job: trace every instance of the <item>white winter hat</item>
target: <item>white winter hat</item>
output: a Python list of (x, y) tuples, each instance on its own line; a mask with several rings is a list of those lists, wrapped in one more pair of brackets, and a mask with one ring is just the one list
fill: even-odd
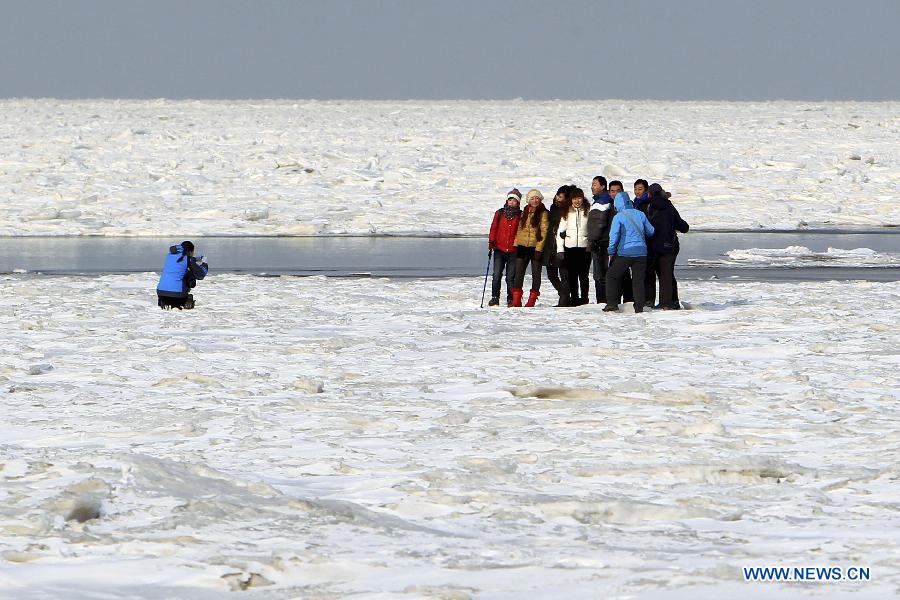
[(540, 199), (541, 201), (545, 200), (543, 195), (539, 190), (535, 189), (532, 189), (527, 192), (526, 199), (528, 202), (531, 198), (536, 197)]

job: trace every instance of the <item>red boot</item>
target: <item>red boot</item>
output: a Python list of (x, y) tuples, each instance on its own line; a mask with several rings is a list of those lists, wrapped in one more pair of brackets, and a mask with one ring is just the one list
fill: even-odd
[(534, 307), (537, 300), (540, 295), (538, 291), (531, 289), (528, 300), (524, 306), (527, 307)]
[(521, 307), (522, 303), (523, 289), (521, 288), (513, 288), (512, 293), (512, 298), (513, 296), (512, 302), (508, 307)]

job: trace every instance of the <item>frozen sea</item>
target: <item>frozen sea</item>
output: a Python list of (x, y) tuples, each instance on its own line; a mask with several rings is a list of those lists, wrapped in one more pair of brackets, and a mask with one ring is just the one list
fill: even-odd
[[(215, 598), (417, 600), (796, 598), (888, 598), (900, 594), (900, 281), (682, 281), (679, 290), (688, 310), (604, 315), (597, 305), (553, 310), (549, 283), (535, 310), (479, 309), (483, 279), (268, 277), (216, 271), (196, 289), (197, 311), (163, 312), (155, 306), (153, 267), (141, 256), (114, 275), (0, 274), (0, 599), (211, 599)], [(144, 237), (259, 236), (483, 236), (507, 189), (538, 187), (549, 197), (562, 182), (588, 187), (592, 175), (662, 182), (693, 229), (873, 229), (900, 224), (900, 103), (426, 102), (220, 102), (1, 100), (0, 110), (0, 230), (9, 270), (24, 269), (28, 251), (43, 261), (44, 236)], [(828, 266), (896, 271), (898, 248), (835, 241), (731, 245), (687, 265), (742, 270)], [(871, 581), (745, 583), (742, 567), (789, 566), (870, 568)], [(235, 271), (251, 257), (234, 243)]]
[[(222, 598), (233, 592), (249, 598), (484, 599), (559, 598), (888, 598), (900, 591), (900, 377), (899, 283), (838, 282), (770, 283), (683, 282), (680, 293), (690, 310), (609, 315), (594, 306), (553, 310), (544, 296), (535, 310), (480, 310), (481, 278), (426, 280), (211, 276), (195, 290), (199, 308), (192, 312), (160, 312), (152, 297), (157, 275), (144, 273), (94, 277), (5, 275), (0, 283), (0, 321), (4, 343), (0, 371), (0, 598)], [(746, 583), (742, 566), (869, 566), (868, 582)]]
[(305, 102), (121, 101), (0, 100), (0, 235), (387, 235), (486, 234), (490, 219), (511, 187), (539, 188), (548, 199), (561, 184), (573, 182), (588, 190), (592, 176), (600, 174), (626, 182), (627, 191), (638, 177), (661, 182), (692, 227), (749, 229), (900, 226), (900, 103), (718, 102)]

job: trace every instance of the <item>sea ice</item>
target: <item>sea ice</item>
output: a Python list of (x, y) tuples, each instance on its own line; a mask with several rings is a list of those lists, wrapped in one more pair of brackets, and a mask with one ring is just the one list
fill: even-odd
[(485, 102), (463, 101), (413, 102), (29, 100), (0, 100), (0, 189), (5, 203), (0, 215), (0, 235), (365, 235), (486, 234), (491, 217), (511, 187), (541, 189), (548, 200), (560, 184), (575, 183), (587, 190), (594, 175), (624, 180), (627, 191), (639, 176), (664, 184), (685, 219), (695, 228), (761, 228), (874, 227), (900, 224), (900, 146), (900, 105), (896, 102), (854, 103), (762, 102)]
[[(195, 289), (196, 311), (161, 311), (155, 306), (153, 273), (89, 278), (4, 275), (0, 292), (3, 350), (0, 360), (0, 598), (127, 596), (165, 598), (219, 598), (235, 589), (252, 598), (340, 597), (643, 598), (796, 595), (797, 586), (742, 582), (742, 565), (858, 565), (872, 567), (872, 581), (819, 584), (799, 590), (811, 597), (889, 598), (900, 585), (900, 513), (896, 510), (900, 409), (900, 334), (896, 320), (900, 283), (853, 282), (767, 283), (681, 282), (680, 293), (693, 310), (608, 315), (596, 305), (554, 310), (546, 293), (535, 309), (479, 309), (481, 279), (447, 279), (437, 288), (425, 280), (339, 279), (211, 275)], [(29, 374), (39, 364), (53, 364), (53, 370)]]

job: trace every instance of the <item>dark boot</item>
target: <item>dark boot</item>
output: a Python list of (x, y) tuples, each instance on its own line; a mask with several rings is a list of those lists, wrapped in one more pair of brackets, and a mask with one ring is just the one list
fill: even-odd
[(499, 306), (499, 297), (492, 297), (489, 301), (488, 306)]
[(540, 295), (538, 291), (531, 289), (528, 299), (524, 306), (527, 307), (534, 307), (536, 302)]
[(513, 288), (512, 293), (512, 302), (507, 306), (512, 307), (522, 307), (522, 302), (523, 288)]

